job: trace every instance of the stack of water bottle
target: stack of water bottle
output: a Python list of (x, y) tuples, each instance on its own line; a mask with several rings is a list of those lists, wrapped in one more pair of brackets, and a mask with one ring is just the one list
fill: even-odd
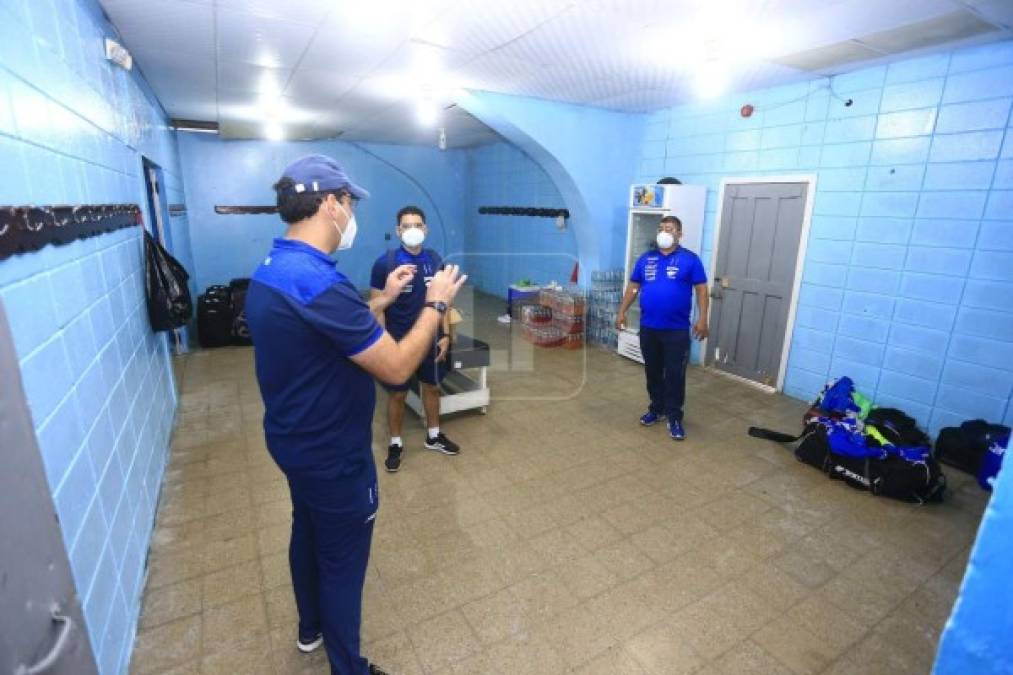
[(578, 349), (583, 347), (585, 331), (586, 300), (582, 289), (575, 286), (565, 289), (558, 287), (542, 288), (539, 295), (539, 302), (542, 306), (550, 308), (552, 315), (552, 327), (560, 336), (559, 345), (566, 349)]
[(592, 287), (589, 294), (589, 305), (587, 319), (587, 337), (590, 342), (613, 348), (618, 346), (618, 332), (615, 325), (618, 308), (622, 298), (624, 278), (624, 273), (622, 269), (610, 269), (592, 271)]

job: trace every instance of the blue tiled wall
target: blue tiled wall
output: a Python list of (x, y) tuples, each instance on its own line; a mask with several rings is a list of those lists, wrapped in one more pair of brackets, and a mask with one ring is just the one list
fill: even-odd
[[(785, 387), (788, 394), (810, 399), (828, 378), (848, 374), (880, 404), (905, 408), (933, 431), (974, 416), (1013, 423), (1013, 140), (1009, 119), (1013, 94), (1013, 41), (911, 59), (834, 77), (831, 90), (826, 79), (725, 97), (718, 101), (680, 106), (650, 115), (640, 155), (639, 179), (647, 181), (666, 174), (710, 187), (702, 255), (710, 263), (720, 180), (725, 177), (797, 174), (818, 175), (811, 233)], [(738, 109), (747, 102), (756, 106), (752, 118), (741, 118)]]
[(352, 143), (336, 141), (270, 143), (262, 141), (227, 141), (201, 134), (179, 134), (179, 144), (185, 180), (190, 232), (196, 268), (196, 285), (201, 289), (239, 277), (249, 277), (271, 247), (271, 240), (284, 233), (284, 225), (277, 215), (243, 216), (214, 214), (215, 205), (275, 205), (275, 194), (271, 188), (287, 164), (304, 154), (323, 153), (334, 157), (344, 164), (352, 180), (370, 191), (372, 197), (359, 203), (355, 212), (359, 230), (352, 250), (335, 254), (340, 269), (360, 288), (367, 288), (372, 265), (385, 249), (397, 245), (395, 240), (385, 241), (384, 234), (394, 234), (396, 212), (404, 205), (416, 204), (426, 212), (429, 234), (426, 245), (447, 256), (460, 251), (464, 241), (465, 187), (465, 151), (446, 151), (420, 146)]
[(468, 203), (465, 242), (465, 261), (470, 281), (483, 290), (504, 297), (509, 284), (525, 278), (542, 283), (553, 280), (565, 283), (569, 278), (577, 258), (577, 246), (571, 222), (564, 230), (558, 229), (555, 219), (508, 216), (479, 215), (479, 206), (527, 206), (545, 208), (565, 208), (564, 200), (555, 184), (544, 170), (521, 150), (510, 144), (500, 142), (467, 150)]
[[(126, 673), (140, 602), (143, 570), (175, 405), (165, 339), (150, 332), (145, 312), (141, 231), (136, 227), (0, 261), (0, 291), (10, 319), (32, 416), (78, 591), (84, 606), (88, 632), (103, 675)], [(144, 203), (141, 153), (164, 167), (170, 201), (183, 201), (173, 137), (165, 131), (164, 114), (140, 77), (109, 66), (102, 57), (102, 39), (112, 31), (92, 0), (0, 0), (0, 204)], [(177, 239), (177, 254), (188, 263), (185, 242)]]

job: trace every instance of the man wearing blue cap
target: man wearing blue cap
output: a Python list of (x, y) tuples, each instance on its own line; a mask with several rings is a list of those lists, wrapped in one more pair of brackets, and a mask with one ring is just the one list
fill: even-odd
[(361, 600), (378, 500), (376, 469), (371, 448), (371, 428), (375, 404), (373, 376), (385, 382), (403, 382), (414, 373), (429, 350), (446, 309), (465, 280), (455, 265), (435, 273), (427, 290), (425, 306), (412, 328), (399, 342), (392, 339), (374, 318), (395, 300), (414, 274), (410, 266), (399, 266), (388, 275), (384, 290), (367, 305), (347, 278), (336, 270), (331, 253), (351, 248), (356, 234), (355, 202), (369, 194), (350, 180), (340, 165), (328, 157), (312, 154), (289, 165), (275, 187), (278, 209), (288, 228), (255, 272), (246, 299), (246, 312), (255, 349), (255, 369), (265, 407), (264, 426), (268, 451), (287, 477), (293, 506), (290, 564), (299, 621), (297, 647), (305, 653), (325, 645), (333, 675), (382, 675), (382, 671), (360, 655)]

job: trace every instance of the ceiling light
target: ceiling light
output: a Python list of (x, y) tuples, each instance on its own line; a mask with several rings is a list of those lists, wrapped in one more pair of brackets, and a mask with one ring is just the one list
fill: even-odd
[(265, 125), (264, 130), (266, 139), (272, 141), (280, 141), (284, 139), (284, 131), (281, 125), (275, 122), (270, 122)]
[(423, 125), (429, 127), (434, 126), (438, 119), (438, 110), (434, 101), (427, 98), (419, 101), (417, 112), (419, 122)]
[(697, 66), (694, 78), (694, 87), (698, 96), (705, 99), (714, 98), (724, 93), (728, 87), (728, 73), (727, 66), (716, 61), (711, 60)]

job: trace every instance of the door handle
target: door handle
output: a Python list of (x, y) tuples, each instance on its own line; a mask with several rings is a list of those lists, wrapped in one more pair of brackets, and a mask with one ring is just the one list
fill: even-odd
[(710, 291), (710, 297), (714, 299), (723, 299), (723, 286), (721, 277), (716, 277)]
[(53, 622), (62, 624), (60, 632), (49, 653), (34, 665), (30, 666), (20, 665), (14, 675), (40, 675), (46, 672), (58, 661), (67, 645), (73, 626), (73, 622), (70, 616), (59, 614), (59, 607), (54, 607), (51, 614)]

